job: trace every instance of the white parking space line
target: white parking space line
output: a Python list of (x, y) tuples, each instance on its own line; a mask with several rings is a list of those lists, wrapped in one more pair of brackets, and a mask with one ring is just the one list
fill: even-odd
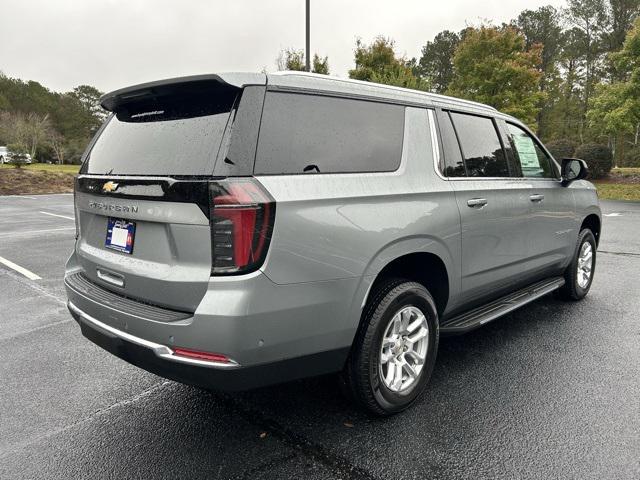
[(45, 197), (53, 197), (68, 196), (72, 196), (74, 193), (59, 193), (55, 194), (44, 194), (22, 195), (0, 195), (0, 199), (9, 198), (23, 198), (35, 200), (39, 200)]
[(39, 230), (21, 231), (5, 233), (0, 233), (0, 238), (13, 238), (22, 236), (26, 236), (35, 234), (55, 232), (62, 231), (75, 230), (75, 227), (64, 227), (62, 228), (45, 229)]
[(65, 219), (74, 220), (74, 217), (67, 216), (63, 215), (56, 214), (43, 211), (40, 211), (39, 213), (56, 217), (65, 218)]
[(27, 269), (16, 264), (0, 256), (0, 263), (1, 263), (19, 273), (31, 280), (40, 280), (41, 277), (32, 272)]

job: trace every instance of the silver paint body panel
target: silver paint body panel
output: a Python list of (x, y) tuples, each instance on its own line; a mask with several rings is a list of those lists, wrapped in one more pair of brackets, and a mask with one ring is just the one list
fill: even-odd
[[(263, 364), (351, 346), (371, 286), (379, 272), (392, 261), (409, 253), (424, 252), (439, 256), (446, 268), (450, 284), (445, 316), (492, 297), (512, 285), (561, 272), (572, 256), (580, 224), (589, 213), (601, 217), (596, 194), (592, 184), (582, 180), (563, 188), (558, 180), (518, 179), (446, 179), (434, 168), (440, 153), (431, 109), (443, 105), (518, 122), (483, 105), (417, 92), (306, 75), (269, 75), (265, 81), (269, 88), (364, 96), (407, 103), (401, 164), (396, 172), (256, 176), (277, 203), (275, 224), (267, 258), (259, 271), (240, 276), (212, 277), (209, 221), (196, 204), (136, 200), (137, 211), (123, 213), (89, 206), (91, 202), (122, 205), (133, 203), (80, 193), (75, 200), (81, 233), (67, 267), (67, 274), (81, 272), (97, 285), (116, 292), (117, 288), (97, 276), (100, 268), (125, 278), (122, 294), (141, 301), (193, 313), (191, 318), (175, 322), (154, 322), (108, 308), (68, 288), (69, 301), (84, 313), (113, 328), (160, 345), (177, 346), (226, 354), (244, 367)], [(130, 256), (104, 249), (107, 216), (124, 216), (137, 222), (134, 254)], [(468, 199), (485, 198), (488, 204), (481, 208), (467, 206)], [(528, 198), (534, 194), (544, 194), (544, 202), (534, 203)], [(262, 81), (260, 76), (249, 79), (255, 82)]]

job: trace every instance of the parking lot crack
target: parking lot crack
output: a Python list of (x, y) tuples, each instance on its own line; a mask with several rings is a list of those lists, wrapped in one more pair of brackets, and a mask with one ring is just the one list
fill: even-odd
[(608, 254), (613, 255), (624, 256), (640, 258), (640, 253), (626, 252), (620, 252), (608, 251), (598, 250), (597, 254), (598, 253)]
[(231, 398), (223, 394), (215, 394), (225, 406), (248, 422), (259, 427), (291, 448), (301, 453), (311, 460), (321, 463), (338, 477), (347, 480), (373, 480), (377, 478), (364, 469), (355, 465), (348, 459), (331, 451), (326, 446), (311, 441), (307, 438), (280, 424), (245, 402), (237, 398)]
[(21, 331), (11, 335), (0, 336), (0, 341), (12, 340), (18, 337), (42, 330), (50, 328), (69, 323), (73, 321), (71, 318), (66, 319), (50, 323), (36, 327), (26, 330)]
[(240, 480), (249, 479), (254, 478), (258, 473), (268, 472), (279, 465), (294, 459), (299, 455), (297, 452), (294, 452), (282, 457), (278, 457), (257, 466), (233, 478)]

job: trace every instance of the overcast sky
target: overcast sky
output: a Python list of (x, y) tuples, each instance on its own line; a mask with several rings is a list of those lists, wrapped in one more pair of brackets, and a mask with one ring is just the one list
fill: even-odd
[[(56, 91), (67, 91), (80, 84), (91, 84), (104, 91), (150, 80), (206, 72), (276, 70), (275, 60), (281, 48), (304, 48), (304, 0), (0, 0), (0, 70), (9, 76), (35, 80)], [(311, 0), (311, 50), (323, 56), (328, 54), (331, 73), (344, 77), (353, 65), (353, 49), (357, 37), (368, 43), (378, 34), (395, 38), (398, 53), (419, 58), (421, 46), (443, 29), (458, 30), (488, 18), (498, 25), (515, 17), (520, 11), (545, 5), (564, 6), (564, 0), (341, 0)]]

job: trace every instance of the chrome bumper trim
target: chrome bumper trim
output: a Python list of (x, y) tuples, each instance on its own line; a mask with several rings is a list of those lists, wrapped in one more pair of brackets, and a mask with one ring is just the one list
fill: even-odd
[(231, 369), (241, 367), (238, 363), (231, 359), (227, 363), (194, 359), (175, 355), (173, 350), (167, 346), (155, 343), (119, 330), (104, 323), (89, 315), (80, 309), (69, 300), (67, 305), (70, 311), (80, 317), (84, 321), (123, 340), (137, 345), (152, 350), (155, 355), (161, 359), (173, 362), (197, 366), (219, 369)]

